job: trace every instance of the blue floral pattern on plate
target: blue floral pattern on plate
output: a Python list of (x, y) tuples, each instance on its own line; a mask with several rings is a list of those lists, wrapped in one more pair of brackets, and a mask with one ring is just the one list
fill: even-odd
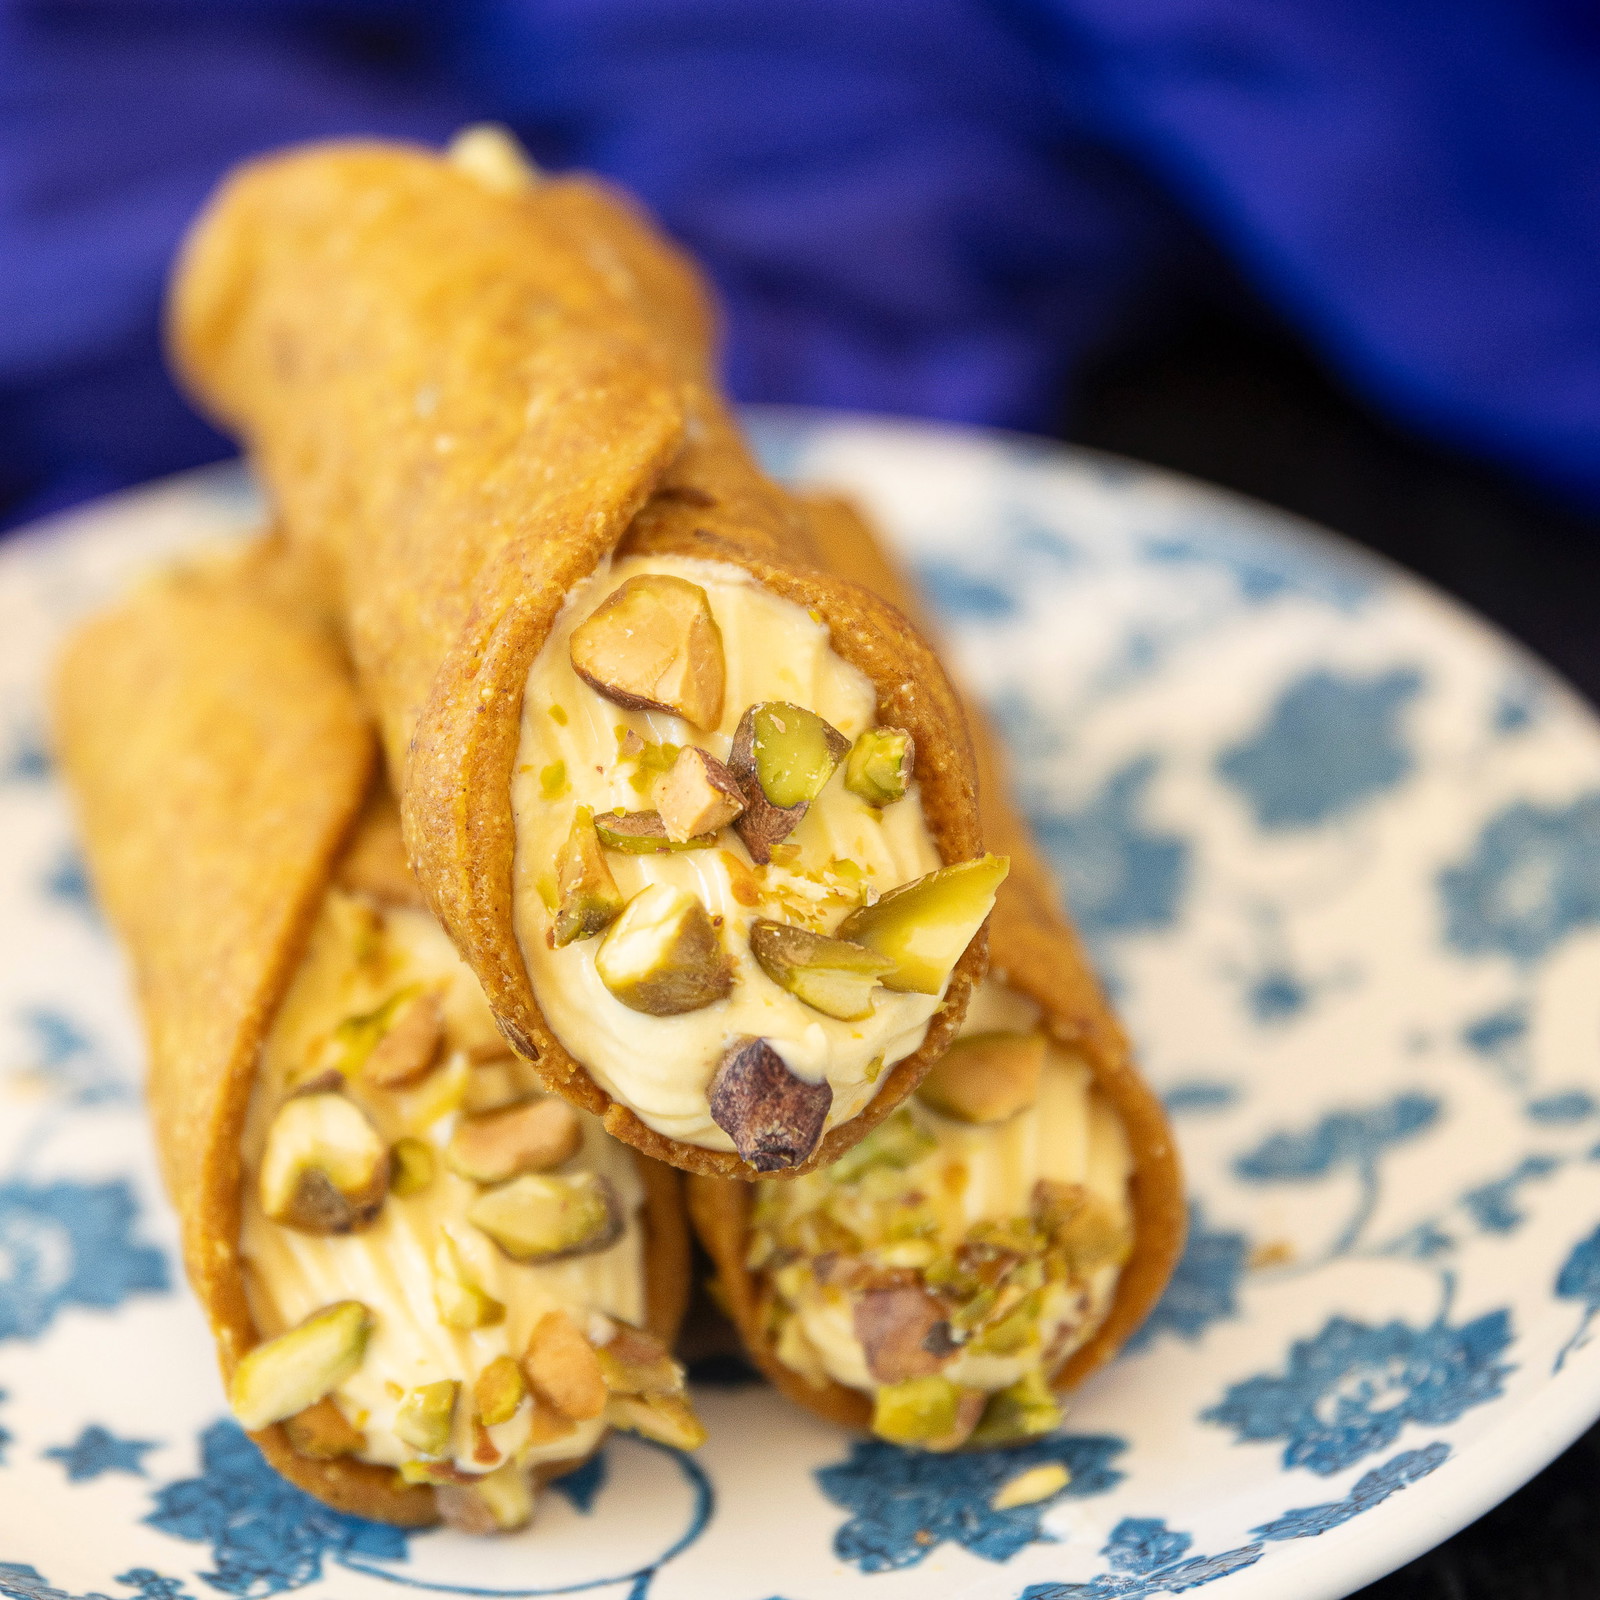
[[(997, 1454), (926, 1457), (835, 1434), (758, 1387), (707, 1389), (711, 1442), (696, 1460), (623, 1439), (544, 1497), (532, 1531), (484, 1545), (447, 1532), (404, 1533), (336, 1514), (280, 1481), (227, 1420), (200, 1315), (175, 1281), (175, 1239), (136, 1099), (138, 1037), (119, 966), (96, 914), (44, 736), (44, 673), (63, 629), (157, 560), (251, 527), (260, 509), (237, 468), (190, 475), (39, 528), (0, 548), (0, 928), (0, 1445), (8, 1512), (0, 1533), (0, 1593), (16, 1600), (261, 1600), (280, 1592), (368, 1600), (403, 1588), (487, 1595), (581, 1594), (643, 1600), (992, 1595), (997, 1600), (1129, 1600), (1176, 1593), (1331, 1600), (1515, 1486), (1600, 1409), (1600, 935), (1600, 726), (1537, 663), (1419, 586), (1285, 516), (1123, 461), (959, 430), (767, 411), (751, 418), (769, 461), (793, 479), (843, 487), (874, 508), (938, 614), (954, 664), (1007, 737), (1017, 789), (1174, 1120), (1191, 1184), (1190, 1241), (1168, 1293), (1122, 1359), (1084, 1387), (1062, 1434)], [(1040, 1485), (1020, 1506), (1001, 1493), (1019, 1480)]]

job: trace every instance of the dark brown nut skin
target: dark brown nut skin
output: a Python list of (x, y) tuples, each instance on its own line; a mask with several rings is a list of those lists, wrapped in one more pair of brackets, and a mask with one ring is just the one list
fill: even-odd
[(834, 1093), (829, 1083), (810, 1084), (795, 1076), (764, 1039), (747, 1037), (735, 1040), (724, 1054), (707, 1092), (712, 1120), (731, 1137), (740, 1156), (759, 1172), (777, 1171), (795, 1166), (810, 1157), (821, 1138)]
[(333, 1183), (326, 1173), (314, 1168), (301, 1173), (289, 1210), (279, 1219), (283, 1225), (305, 1233), (332, 1235), (362, 1231), (376, 1221), (388, 1192), (392, 1157), (386, 1157), (371, 1183), (359, 1195), (346, 1197)]
[(862, 1346), (870, 1375), (879, 1383), (893, 1383), (937, 1373), (952, 1350), (945, 1310), (938, 1300), (917, 1284), (870, 1289), (856, 1297), (853, 1312), (854, 1331)]
[(763, 866), (771, 862), (771, 849), (794, 831), (808, 810), (809, 801), (785, 808), (777, 807), (768, 801), (757, 778), (754, 756), (754, 714), (756, 706), (746, 710), (737, 726), (726, 767), (744, 796), (745, 810), (731, 823), (755, 863)]

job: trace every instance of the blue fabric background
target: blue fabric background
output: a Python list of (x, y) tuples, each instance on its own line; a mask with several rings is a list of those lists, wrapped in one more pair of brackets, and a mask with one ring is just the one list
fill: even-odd
[(716, 275), (728, 308), (730, 381), (742, 397), (853, 406), (1041, 429), (1054, 423), (1084, 361), (1223, 257), (1354, 388), (1403, 427), (1495, 462), (1593, 509), (1600, 496), (1600, 11), (1557, 0), (857, 0), (0, 0), (0, 513), (10, 521), (221, 453), (222, 443), (188, 412), (160, 370), (160, 283), (181, 230), (221, 171), (241, 156), (288, 141), (356, 131), (440, 140), (465, 120), (494, 116), (512, 124), (546, 163), (595, 167), (634, 187)]

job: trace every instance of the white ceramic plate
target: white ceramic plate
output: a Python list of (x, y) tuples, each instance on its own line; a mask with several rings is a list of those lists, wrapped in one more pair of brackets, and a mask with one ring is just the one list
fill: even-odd
[[(309, 1596), (397, 1600), (397, 1587), (484, 1595), (589, 1594), (639, 1600), (1129, 1600), (1206, 1588), (1218, 1600), (1332, 1600), (1441, 1540), (1529, 1477), (1600, 1412), (1600, 1347), (1585, 1347), (1600, 1277), (1600, 727), (1567, 690), (1501, 638), (1424, 588), (1287, 518), (1167, 475), (1081, 452), (957, 430), (770, 412), (752, 419), (776, 471), (853, 488), (880, 513), (941, 614), (956, 665), (1008, 734), (1023, 797), (1175, 1119), (1193, 1190), (1193, 1237), (1174, 1286), (1131, 1352), (1082, 1391), (1062, 1435), (1002, 1453), (923, 1458), (835, 1433), (754, 1386), (701, 1392), (712, 1441), (691, 1461), (626, 1438), (544, 1504), (532, 1530), (501, 1542), (401, 1533), (332, 1514), (276, 1479), (226, 1417), (208, 1338), (181, 1279), (137, 1099), (139, 1048), (119, 961), (87, 897), (67, 811), (46, 755), (41, 685), (64, 627), (170, 552), (251, 526), (256, 506), (236, 469), (191, 474), (42, 526), (0, 547), (0, 1593), (29, 1600)], [(996, 1487), (1042, 1459), (1067, 1463), (1072, 1481), (1054, 1501), (995, 1513)]]

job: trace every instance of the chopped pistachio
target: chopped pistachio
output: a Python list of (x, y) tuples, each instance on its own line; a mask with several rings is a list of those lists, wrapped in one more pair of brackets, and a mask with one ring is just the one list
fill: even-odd
[(396, 1414), (393, 1431), (403, 1443), (429, 1457), (438, 1457), (447, 1453), (451, 1440), (454, 1415), (460, 1388), (459, 1381), (446, 1379), (428, 1383), (408, 1390)]
[(571, 634), (570, 655), (574, 671), (598, 692), (627, 709), (666, 711), (702, 728), (714, 728), (720, 721), (725, 673), (722, 639), (703, 588), (665, 573), (631, 577), (615, 591)]
[(906, 1446), (924, 1446), (953, 1432), (957, 1425), (961, 1394), (956, 1385), (942, 1375), (928, 1374), (881, 1386), (874, 1396), (873, 1432), (891, 1442)]
[(433, 1147), (425, 1140), (407, 1136), (398, 1140), (391, 1152), (390, 1192), (402, 1199), (421, 1193), (430, 1186), (436, 1174), (437, 1163)]
[(910, 1111), (903, 1109), (892, 1115), (855, 1145), (827, 1169), (826, 1175), (832, 1183), (842, 1185), (853, 1183), (868, 1168), (880, 1165), (900, 1170), (910, 1167), (938, 1147), (935, 1136), (918, 1125)]
[(908, 732), (890, 727), (878, 727), (862, 732), (851, 748), (846, 762), (845, 787), (870, 805), (882, 807), (903, 799), (909, 787), (914, 764), (914, 740)]
[(659, 882), (634, 895), (605, 936), (596, 954), (596, 972), (609, 991), (627, 1008), (652, 1015), (667, 1016), (694, 1011), (728, 996), (734, 985), (734, 968), (701, 901), (685, 890)]
[(755, 959), (769, 978), (816, 1010), (840, 1020), (859, 1020), (872, 1015), (872, 992), (882, 974), (892, 968), (893, 962), (859, 945), (766, 919), (759, 919), (751, 926), (750, 941)]
[(758, 1171), (775, 1171), (797, 1166), (809, 1158), (820, 1141), (834, 1093), (826, 1079), (814, 1084), (798, 1077), (765, 1039), (740, 1037), (728, 1047), (709, 1085), (708, 1097), (711, 1119), (730, 1136), (740, 1157)]
[(600, 845), (591, 807), (580, 806), (556, 861), (554, 941), (557, 948), (602, 932), (621, 912), (624, 902)]
[(483, 1425), (491, 1427), (509, 1420), (516, 1412), (525, 1397), (527, 1390), (521, 1369), (515, 1359), (508, 1355), (501, 1355), (489, 1363), (479, 1374), (474, 1386), (474, 1400), (476, 1415)]
[(989, 1447), (1016, 1443), (1052, 1431), (1062, 1420), (1062, 1411), (1041, 1372), (1036, 1367), (1009, 1386), (991, 1395), (970, 1440), (974, 1445)]
[(740, 815), (746, 807), (743, 793), (726, 766), (701, 748), (692, 746), (681, 749), (670, 771), (656, 784), (655, 795), (657, 810), (668, 838), (679, 845), (717, 832)]
[(849, 740), (813, 711), (787, 702), (763, 702), (748, 709), (739, 727), (749, 724), (749, 765), (768, 803), (785, 810), (816, 799), (849, 749)]
[(917, 1097), (935, 1112), (965, 1123), (982, 1124), (1004, 1121), (1036, 1101), (1046, 1052), (1046, 1040), (1041, 1033), (988, 1032), (959, 1037), (918, 1086)]
[(671, 853), (708, 848), (716, 843), (715, 833), (695, 835), (680, 841), (670, 837), (660, 813), (654, 810), (636, 812), (614, 811), (599, 813), (594, 820), (594, 827), (600, 843), (606, 848), (633, 855)]
[(296, 1327), (250, 1350), (235, 1368), (229, 1387), (230, 1404), (242, 1427), (252, 1432), (300, 1413), (331, 1392), (359, 1367), (374, 1323), (370, 1310), (357, 1300), (339, 1301), (309, 1316)]
[(332, 1042), (333, 1066), (346, 1077), (353, 1077), (362, 1071), (368, 1058), (391, 1028), (403, 1008), (419, 995), (421, 986), (411, 985), (402, 989), (369, 1012), (349, 1017), (340, 1022), (334, 1031)]
[(358, 1107), (340, 1093), (318, 1092), (296, 1095), (283, 1104), (269, 1127), (259, 1175), (259, 1194), (263, 1212), (272, 1220), (304, 1232), (324, 1234), (349, 1232), (368, 1226), (376, 1217), (389, 1187), (389, 1153), (382, 1139)]
[(330, 1395), (326, 1395), (314, 1404), (286, 1419), (283, 1424), (291, 1446), (297, 1454), (312, 1460), (330, 1460), (360, 1452), (367, 1443), (364, 1433), (349, 1422)]
[(491, 1296), (477, 1283), (456, 1242), (448, 1233), (441, 1233), (434, 1254), (434, 1296), (441, 1321), (448, 1327), (464, 1330), (493, 1325), (505, 1320), (506, 1307)]
[(1010, 868), (1007, 858), (989, 855), (944, 867), (890, 891), (874, 903), (852, 912), (835, 932), (837, 937), (861, 944), (896, 963), (880, 980), (889, 989), (937, 995), (992, 908), (996, 892)]
[(618, 1237), (624, 1224), (615, 1192), (607, 1180), (593, 1172), (581, 1171), (567, 1175), (527, 1174), (480, 1195), (468, 1209), (468, 1220), (490, 1237), (508, 1257), (521, 1262), (543, 1262), (605, 1249)]
[(567, 793), (570, 787), (564, 760), (558, 760), (547, 765), (540, 770), (539, 779), (541, 797), (548, 801), (560, 798)]
[(634, 1432), (678, 1450), (693, 1450), (706, 1441), (706, 1432), (687, 1397), (680, 1394), (662, 1394), (643, 1396), (613, 1394), (607, 1402), (604, 1419), (613, 1427)]
[(544, 1171), (563, 1164), (582, 1146), (582, 1128), (576, 1111), (564, 1101), (554, 1096), (528, 1100), (479, 1116), (463, 1118), (456, 1127), (445, 1152), (445, 1161), (456, 1174), (482, 1184), (498, 1183), (527, 1172)]
[(585, 1421), (599, 1415), (605, 1406), (607, 1389), (602, 1366), (595, 1351), (566, 1310), (554, 1310), (544, 1314), (534, 1328), (521, 1366), (534, 1392), (555, 1407), (564, 1418)]
[(657, 1395), (682, 1391), (685, 1375), (665, 1345), (648, 1332), (621, 1323), (615, 1336), (595, 1353), (607, 1389), (614, 1394)]
[[(532, 1518), (534, 1506), (533, 1491), (527, 1470), (511, 1459), (492, 1472), (462, 1480), (435, 1481), (435, 1506), (446, 1525), (458, 1531), (481, 1537), (515, 1530), (526, 1525)], [(402, 1463), (403, 1475), (411, 1463)]]

